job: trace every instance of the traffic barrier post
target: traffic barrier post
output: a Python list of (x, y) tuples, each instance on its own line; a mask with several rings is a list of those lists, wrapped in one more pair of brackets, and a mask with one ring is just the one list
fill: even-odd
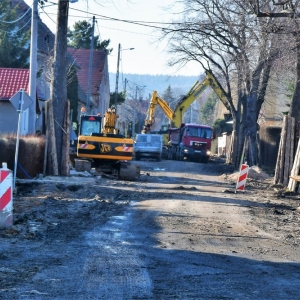
[(245, 164), (242, 164), (240, 170), (240, 171), (237, 182), (236, 191), (244, 191), (247, 178), (249, 169), (249, 166)]
[(9, 227), (13, 225), (13, 188), (12, 171), (7, 168), (7, 163), (2, 163), (2, 168), (0, 168), (0, 227)]

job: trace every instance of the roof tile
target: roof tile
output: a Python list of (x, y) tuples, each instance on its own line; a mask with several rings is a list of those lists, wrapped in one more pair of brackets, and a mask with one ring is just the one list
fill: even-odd
[(29, 69), (20, 69), (4, 68), (0, 68), (0, 100), (8, 100), (16, 93), (22, 88), (27, 92), (29, 92)]
[[(88, 87), (89, 73), (89, 69), (90, 49), (82, 49), (68, 48), (68, 52), (74, 59), (76, 63), (80, 68), (77, 73), (79, 85), (80, 85), (85, 93), (87, 93)], [(107, 50), (94, 50), (93, 53), (92, 76), (91, 89), (91, 95), (99, 95), (99, 87), (102, 79), (104, 68), (105, 63), (107, 56)]]

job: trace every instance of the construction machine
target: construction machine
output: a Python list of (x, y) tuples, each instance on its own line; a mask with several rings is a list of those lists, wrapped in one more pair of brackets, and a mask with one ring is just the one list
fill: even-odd
[(159, 97), (157, 91), (153, 91), (150, 101), (149, 105), (145, 122), (143, 128), (142, 133), (149, 133), (152, 129), (152, 127), (155, 122), (155, 113), (157, 106), (158, 105), (159, 105), (170, 120), (172, 120), (174, 115), (174, 113), (166, 101)]
[(130, 180), (135, 180), (140, 175), (140, 167), (131, 162), (133, 155), (133, 140), (125, 137), (119, 133), (116, 127), (116, 121), (118, 116), (113, 105), (112, 107), (107, 110), (103, 118), (99, 115), (87, 115), (83, 108), (80, 118), (79, 131), (77, 145), (77, 157), (80, 159), (75, 159), (75, 166), (76, 170), (83, 169), (87, 171), (94, 167), (97, 172), (109, 173), (116, 175), (119, 179)]
[(175, 108), (174, 111), (170, 108), (167, 102), (158, 95), (157, 91), (153, 91), (148, 110), (146, 119), (143, 128), (142, 133), (149, 133), (152, 129), (152, 127), (155, 122), (155, 112), (158, 105), (160, 106), (170, 121), (171, 127), (179, 128), (182, 122), (184, 114), (189, 107), (199, 96), (207, 87), (211, 87), (225, 107), (230, 111), (230, 107), (224, 90), (212, 73), (211, 71), (206, 71), (206, 76), (201, 82), (197, 81), (195, 83), (186, 95), (180, 99)]
[(178, 103), (173, 111), (165, 100), (158, 96), (157, 91), (153, 92), (151, 97), (146, 119), (144, 125), (142, 133), (152, 133), (152, 127), (155, 122), (155, 112), (158, 105), (159, 105), (170, 120), (170, 124), (166, 130), (166, 126), (162, 127), (161, 132), (155, 130), (155, 133), (161, 133), (163, 137), (164, 146), (167, 150), (167, 158), (182, 160), (186, 158), (190, 160), (207, 162), (210, 156), (211, 136), (212, 131), (211, 127), (200, 124), (183, 124), (182, 122), (184, 114), (189, 107), (207, 87), (211, 87), (217, 95), (226, 108), (230, 111), (230, 106), (225, 92), (222, 87), (214, 76), (210, 71), (206, 71), (206, 76), (201, 82), (197, 81), (188, 92)]
[(206, 76), (201, 82), (197, 81), (196, 82), (189, 91), (183, 98), (179, 100), (174, 110), (173, 117), (171, 121), (173, 127), (180, 128), (183, 118), (184, 114), (189, 107), (199, 96), (207, 87), (211, 87), (218, 97), (223, 104), (227, 109), (230, 113), (230, 108), (228, 100), (226, 96), (226, 93), (222, 87), (214, 76), (210, 71), (206, 71)]
[(187, 124), (182, 123), (179, 128), (169, 128), (168, 159), (185, 160), (207, 163), (211, 154), (211, 148), (212, 128), (208, 126), (200, 124), (195, 124), (191, 123)]

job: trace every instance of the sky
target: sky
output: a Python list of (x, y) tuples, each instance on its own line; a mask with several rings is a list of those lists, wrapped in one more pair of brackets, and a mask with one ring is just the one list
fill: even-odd
[[(70, 3), (69, 10), (68, 26), (72, 29), (75, 22), (85, 20), (92, 24), (92, 19), (94, 15), (96, 19), (95, 30), (95, 35), (99, 35), (101, 40), (105, 40), (110, 39), (110, 46), (113, 50), (108, 59), (109, 68), (109, 72), (116, 73), (118, 62), (118, 45), (121, 45), (119, 68), (119, 73), (144, 74), (156, 75), (160, 74), (174, 76), (178, 75), (193, 76), (198, 76), (204, 72), (199, 63), (190, 63), (184, 67), (178, 70), (178, 67), (168, 67), (167, 62), (171, 55), (167, 53), (167, 42), (156, 42), (161, 35), (152, 28), (126, 22), (120, 20), (156, 22), (164, 23), (169, 22), (176, 17), (172, 14), (181, 8), (166, 9), (169, 5), (174, 4), (174, 0), (79, 0), (75, 3)], [(48, 0), (43, 9), (39, 8), (39, 14), (43, 21), (55, 35), (56, 31), (57, 7), (57, 0)], [(24, 0), (28, 5), (32, 5), (33, 0)], [(157, 26), (163, 26), (161, 23)], [(135, 48), (130, 51), (129, 48)]]

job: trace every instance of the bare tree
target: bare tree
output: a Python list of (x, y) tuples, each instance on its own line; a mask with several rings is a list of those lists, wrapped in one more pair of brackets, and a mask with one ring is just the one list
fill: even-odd
[(294, 62), (295, 60), (295, 74), (294, 93), (291, 101), (289, 113), (290, 116), (295, 118), (296, 121), (300, 121), (300, 101), (299, 103), (300, 95), (300, 24), (299, 20), (300, 14), (300, 0), (276, 0), (269, 1), (249, 0), (251, 6), (258, 18), (267, 18), (272, 20), (272, 29), (274, 33), (284, 35), (285, 47), (295, 55)]
[[(234, 161), (236, 166), (238, 166), (244, 142), (246, 136), (250, 138), (250, 149), (251, 157), (250, 164), (256, 164), (257, 152), (256, 146), (257, 128), (257, 119), (265, 94), (272, 64), (278, 52), (276, 41), (271, 31), (266, 30), (269, 26), (268, 20), (258, 20), (253, 14), (249, 14), (251, 7), (248, 1), (238, 0), (179, 0), (184, 6), (181, 20), (174, 22), (164, 33), (162, 38), (169, 39), (170, 51), (172, 58), (170, 65), (183, 65), (192, 60), (198, 62), (205, 71), (212, 71), (223, 88), (227, 101), (226, 105), (229, 109), (234, 121), (234, 129), (238, 138), (238, 150), (235, 154)], [(233, 98), (232, 89), (236, 90), (237, 99)]]

